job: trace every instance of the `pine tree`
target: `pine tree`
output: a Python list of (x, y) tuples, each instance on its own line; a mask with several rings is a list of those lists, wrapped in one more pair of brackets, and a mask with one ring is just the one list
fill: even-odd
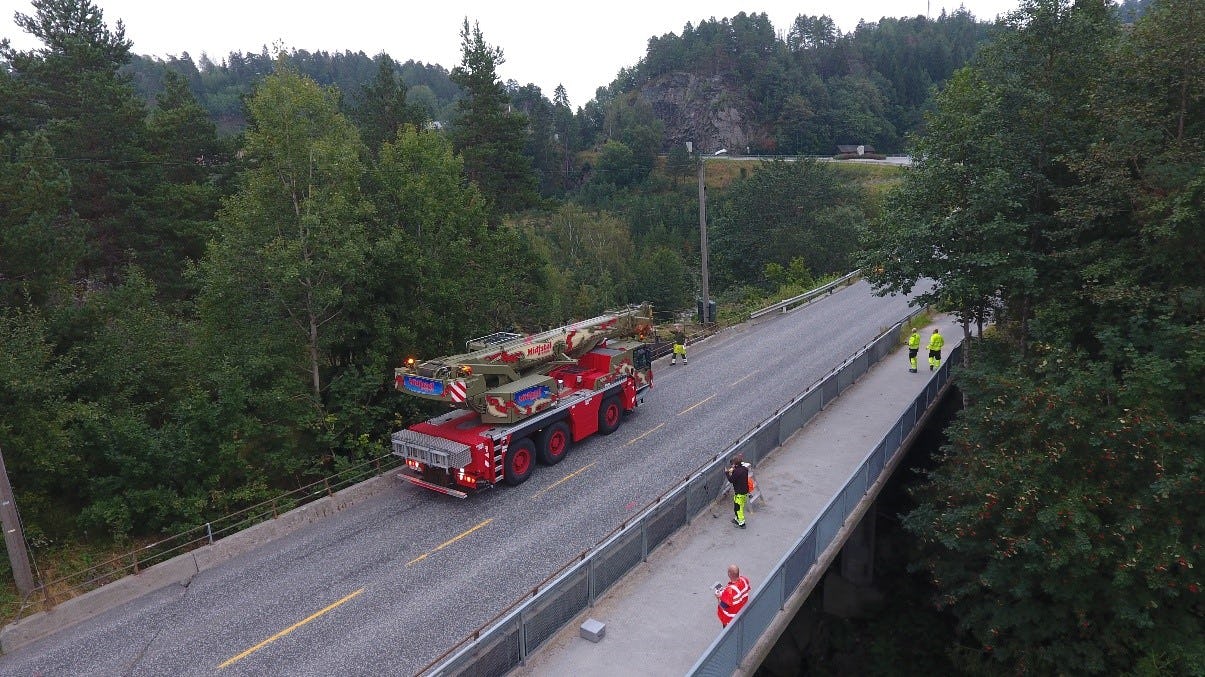
[(3, 84), (16, 90), (2, 98), (20, 102), (18, 113), (8, 118), (19, 131), (43, 130), (59, 158), (66, 158), (66, 167), (71, 176), (71, 206), (89, 228), (88, 240), (94, 249), (89, 271), (82, 274), (91, 279), (114, 279), (129, 257), (154, 250), (159, 244), (146, 237), (140, 192), (147, 184), (143, 134), (144, 107), (127, 80), (117, 70), (129, 61), (131, 45), (119, 20), (111, 31), (105, 23), (100, 9), (89, 0), (33, 0), (34, 15), (16, 14), (16, 24), (44, 44), (44, 48), (21, 52), (5, 46), (2, 53), (13, 73)]
[(525, 117), (511, 112), (508, 98), (495, 70), (504, 62), (502, 50), (486, 43), (479, 26), (470, 27), (466, 18), (461, 31), (462, 63), (452, 71), (452, 80), (465, 89), (465, 96), (456, 104), (459, 113), (451, 132), (455, 150), (463, 157), (467, 176), (476, 184), (491, 204), (492, 219), (497, 220), (503, 215), (516, 212), (536, 204), (538, 197), (536, 192), (537, 180), (532, 170), (530, 158), (523, 153), (527, 134)]

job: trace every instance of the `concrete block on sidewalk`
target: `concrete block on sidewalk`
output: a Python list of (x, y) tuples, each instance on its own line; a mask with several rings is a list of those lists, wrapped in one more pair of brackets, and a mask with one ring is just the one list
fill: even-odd
[(580, 625), (579, 633), (581, 637), (595, 643), (599, 642), (605, 636), (605, 624), (595, 619), (588, 619)]

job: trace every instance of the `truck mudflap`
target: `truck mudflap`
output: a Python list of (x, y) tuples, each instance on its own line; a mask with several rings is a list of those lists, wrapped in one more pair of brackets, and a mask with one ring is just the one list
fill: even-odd
[(402, 429), (392, 434), (392, 453), (403, 458), (417, 461), (425, 465), (451, 470), (468, 466), (472, 459), (470, 446), (462, 443), (407, 429)]
[(467, 498), (468, 494), (462, 491), (430, 482), (406, 473), (399, 473), (398, 477), (407, 481), (417, 486), (461, 499)]

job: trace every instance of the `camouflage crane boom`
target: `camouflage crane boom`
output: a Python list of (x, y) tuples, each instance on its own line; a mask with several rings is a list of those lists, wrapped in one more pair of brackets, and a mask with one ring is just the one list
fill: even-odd
[[(432, 359), (416, 364), (413, 359), (407, 360), (406, 366), (395, 370), (395, 387), (408, 394), (447, 403), (454, 407), (476, 411), (487, 422), (509, 423), (541, 410), (561, 385), (547, 376), (556, 368), (577, 364), (578, 360), (608, 339), (641, 338), (652, 331), (652, 309), (646, 304), (611, 311), (599, 316), (540, 333), (525, 335), (507, 332), (499, 332), (468, 341), (466, 353)], [(509, 403), (529, 401), (532, 406), (516, 407)]]

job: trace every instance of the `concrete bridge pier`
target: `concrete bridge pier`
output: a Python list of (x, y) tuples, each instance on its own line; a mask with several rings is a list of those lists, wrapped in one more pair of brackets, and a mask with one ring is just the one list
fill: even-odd
[(873, 500), (859, 523), (852, 529), (840, 555), (840, 566), (829, 571), (824, 580), (823, 591), (823, 606), (825, 612), (840, 617), (863, 617), (871, 613), (882, 600), (883, 594), (873, 587), (874, 582), (873, 567), (875, 550), (876, 520), (875, 506)]

